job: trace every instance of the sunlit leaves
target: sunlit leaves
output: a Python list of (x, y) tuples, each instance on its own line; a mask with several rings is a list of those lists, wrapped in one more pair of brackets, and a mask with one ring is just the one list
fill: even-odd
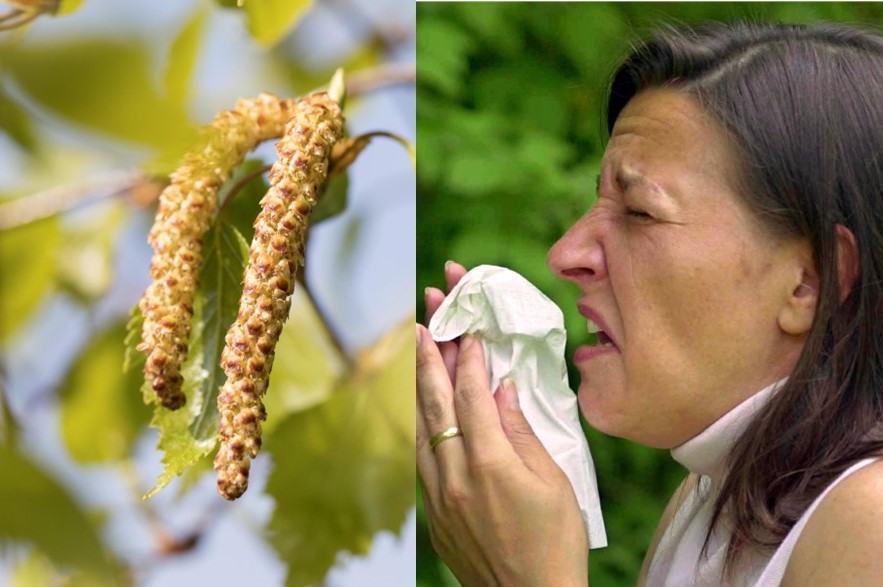
[(49, 559), (37, 552), (30, 552), (14, 569), (11, 575), (11, 581), (12, 587), (28, 587), (52, 585), (58, 582), (58, 578)]
[(135, 41), (124, 43), (107, 40), (80, 40), (63, 43), (14, 47), (6, 47), (0, 54), (6, 69), (28, 96), (44, 107), (75, 124), (120, 139), (154, 147), (174, 161), (196, 138), (196, 129), (190, 122), (185, 105), (161, 94), (153, 81), (146, 50)]
[(53, 280), (55, 257), (60, 238), (58, 218), (51, 218), (0, 232), (0, 282), (0, 339), (6, 338), (27, 319), (33, 309), (40, 303)]
[(131, 370), (124, 374), (121, 368), (123, 362), (125, 327), (120, 322), (98, 334), (81, 353), (65, 377), (61, 392), (62, 403), (61, 418), (62, 435), (72, 457), (83, 464), (127, 458), (134, 441), (148, 420), (149, 410), (143, 405), (139, 390), (143, 380), (140, 371)]
[(398, 531), (414, 501), (415, 468), (414, 455), (415, 423), (413, 388), (415, 372), (413, 344), (413, 318), (409, 318), (359, 357), (355, 371), (326, 402), (312, 409), (291, 415), (268, 436), (265, 447), (273, 454), (274, 466), (267, 489), (277, 502), (270, 528), (270, 541), (289, 566), (288, 587), (298, 587), (319, 584), (342, 552), (361, 554), (366, 552), (375, 533), (381, 530)]
[(169, 60), (165, 72), (165, 85), (168, 98), (179, 104), (186, 104), (190, 93), (191, 80), (202, 40), (208, 13), (206, 9), (198, 9), (183, 27), (174, 40), (169, 53)]
[(61, 0), (60, 6), (57, 13), (59, 15), (68, 14), (73, 12), (79, 9), (82, 4), (83, 4), (84, 0)]
[(243, 9), (248, 17), (248, 30), (259, 43), (268, 46), (276, 44), (288, 31), (292, 29), (313, 3), (313, 0), (254, 0), (245, 2)]
[(62, 233), (62, 240), (65, 246), (59, 248), (56, 257), (56, 278), (59, 288), (71, 294), (84, 303), (88, 303), (104, 294), (110, 286), (113, 278), (113, 259), (115, 238), (122, 222), (128, 217), (124, 204), (115, 201), (109, 206), (70, 226), (65, 227)]
[(63, 489), (32, 462), (7, 446), (0, 445), (0, 468), (3, 472), (3, 481), (0, 485), (0, 541), (10, 540), (33, 545), (57, 564), (79, 569), (98, 577), (109, 578), (114, 572), (113, 564), (102, 546), (97, 532), (87, 516)]
[(33, 126), (29, 117), (23, 108), (9, 97), (2, 87), (0, 87), (0, 129), (21, 147), (27, 151), (33, 151), (36, 146), (36, 140), (34, 134)]
[(263, 401), (269, 417), (262, 427), (267, 434), (290, 414), (311, 408), (328, 399), (338, 381), (345, 373), (347, 367), (346, 360), (331, 341), (327, 328), (300, 283), (295, 289), (292, 299), (291, 311), (276, 348), (276, 355), (268, 389)]

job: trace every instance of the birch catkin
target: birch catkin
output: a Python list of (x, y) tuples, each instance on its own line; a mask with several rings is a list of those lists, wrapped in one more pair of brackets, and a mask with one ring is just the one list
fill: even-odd
[(264, 93), (253, 99), (239, 99), (234, 109), (222, 112), (207, 126), (203, 140), (198, 147), (185, 155), (184, 162), (171, 176), (171, 183), (161, 194), (154, 224), (147, 237), (154, 250), (150, 271), (153, 281), (139, 302), (144, 322), (139, 350), (148, 355), (143, 372), (162, 405), (170, 409), (180, 408), (185, 403), (180, 366), (186, 358), (194, 300), (199, 270), (202, 262), (202, 240), (211, 223), (217, 205), (218, 191), (247, 153), (261, 142), (281, 135), (286, 122), (290, 119), (294, 102)]
[(270, 189), (261, 202), (262, 210), (257, 217), (248, 266), (246, 270), (238, 317), (228, 330), (220, 362), (228, 378), (218, 394), (218, 407), (221, 417), (219, 432), (220, 446), (214, 462), (219, 493), (227, 499), (236, 499), (246, 491), (251, 460), (257, 455), (261, 445), (261, 423), (266, 416), (261, 398), (266, 389), (274, 357), (274, 350), (284, 322), (288, 316), (297, 268), (303, 264), (303, 247), (308, 217), (325, 182), (332, 148), (343, 134), (343, 117), (339, 104), (323, 93), (304, 97), (294, 105), (293, 115), (276, 147), (279, 158), (269, 173)]

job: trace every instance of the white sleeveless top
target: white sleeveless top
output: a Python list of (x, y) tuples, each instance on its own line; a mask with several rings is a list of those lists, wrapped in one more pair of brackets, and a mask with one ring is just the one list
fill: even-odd
[(705, 556), (701, 555), (714, 504), (725, 469), (725, 460), (730, 449), (753, 418), (783, 383), (784, 379), (760, 391), (734, 408), (698, 435), (671, 451), (674, 458), (692, 472), (700, 476), (697, 485), (684, 500), (662, 536), (648, 573), (647, 587), (779, 587), (794, 547), (809, 518), (827, 494), (841, 481), (852, 473), (879, 459), (869, 458), (858, 462), (846, 470), (823, 491), (798, 520), (777, 550), (773, 553), (746, 555), (740, 562), (740, 569), (732, 581), (726, 581), (722, 573), (729, 536), (720, 524), (711, 536)]

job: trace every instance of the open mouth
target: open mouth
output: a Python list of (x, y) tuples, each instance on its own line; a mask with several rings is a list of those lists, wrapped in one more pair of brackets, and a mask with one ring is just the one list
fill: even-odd
[(594, 334), (597, 336), (598, 346), (607, 347), (616, 347), (609, 335), (605, 332), (594, 322), (590, 318), (587, 321), (587, 333)]

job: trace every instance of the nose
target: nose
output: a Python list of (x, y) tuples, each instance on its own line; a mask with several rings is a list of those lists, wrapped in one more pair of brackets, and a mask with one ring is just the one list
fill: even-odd
[(548, 265), (553, 273), (560, 278), (573, 282), (582, 287), (586, 287), (595, 282), (602, 280), (607, 277), (606, 260), (604, 250), (600, 240), (601, 226), (593, 211), (587, 213), (574, 224), (550, 249), (547, 260)]

